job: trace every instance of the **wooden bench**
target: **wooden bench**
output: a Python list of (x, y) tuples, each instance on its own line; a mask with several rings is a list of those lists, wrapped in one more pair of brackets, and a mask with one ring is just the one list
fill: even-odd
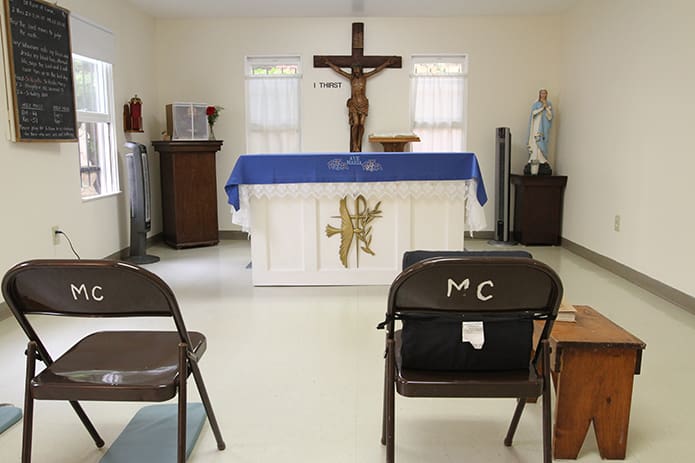
[(556, 322), (550, 335), (551, 355), (551, 370), (557, 394), (553, 436), (553, 456), (557, 459), (576, 459), (587, 434), (589, 424), (593, 422), (600, 455), (602, 459), (625, 459), (634, 374), (640, 374), (642, 352), (646, 344), (590, 307), (577, 305), (576, 322)]

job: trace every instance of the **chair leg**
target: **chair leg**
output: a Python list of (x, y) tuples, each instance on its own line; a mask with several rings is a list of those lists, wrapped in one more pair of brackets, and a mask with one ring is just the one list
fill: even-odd
[(515, 433), (526, 403), (528, 399), (524, 398), (518, 398), (516, 408), (506, 436), (504, 440), (504, 446), (511, 446), (513, 439)]
[(33, 418), (33, 398), (30, 386), (30, 383), (35, 374), (36, 353), (36, 342), (32, 341), (28, 343), (26, 355), (27, 356), (26, 365), (25, 389), (24, 412), (22, 450), (21, 463), (30, 463), (31, 457)]
[(385, 426), (386, 434), (386, 443), (387, 463), (394, 463), (395, 459), (395, 361), (394, 342), (391, 338), (387, 344), (387, 372), (386, 376), (388, 383), (385, 393), (386, 413), (386, 422)]
[(542, 344), (542, 356), (543, 386), (542, 392), (543, 434), (543, 459), (544, 463), (552, 463), (552, 426), (551, 399), (550, 395), (551, 391), (550, 380), (550, 348), (549, 343), (546, 339)]
[[(22, 455), (22, 463), (30, 463), (31, 459), (31, 454), (33, 431), (33, 419), (34, 401), (30, 386), (32, 378), (35, 376), (36, 360), (38, 355), (36, 342), (32, 341), (28, 343), (26, 355), (27, 355), (27, 363), (25, 383), (25, 394), (24, 413), (23, 432)], [(99, 448), (103, 447), (104, 442), (96, 430), (79, 403), (75, 401), (70, 401), (71, 405)]]
[(215, 437), (217, 444), (218, 450), (223, 450), (227, 447), (224, 441), (215, 415), (204, 383), (202, 377), (202, 375), (196, 361), (190, 359), (189, 363), (193, 376), (206, 412), (207, 417)]
[(386, 354), (384, 364), (384, 375), (383, 394), (382, 417), (382, 425), (381, 444), (386, 446), (387, 422), (387, 410), (388, 406), (387, 399), (389, 383), (388, 368), (389, 368), (388, 361), (388, 344), (385, 350)]
[(104, 440), (103, 440), (94, 426), (84, 411), (81, 405), (76, 401), (69, 401), (72, 407), (91, 436), (95, 443), (98, 448), (102, 448), (105, 444)]
[(179, 343), (178, 348), (179, 372), (178, 408), (178, 424), (177, 447), (177, 463), (185, 463), (186, 455), (186, 423), (187, 401), (187, 378), (188, 374), (187, 359), (187, 344), (183, 343)]

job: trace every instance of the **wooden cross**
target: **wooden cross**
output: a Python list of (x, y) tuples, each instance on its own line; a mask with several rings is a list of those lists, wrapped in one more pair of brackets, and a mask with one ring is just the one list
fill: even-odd
[(394, 60), (386, 67), (391, 68), (402, 68), (401, 56), (364, 56), (364, 23), (352, 23), (352, 55), (337, 55), (333, 56), (323, 55), (314, 55), (314, 67), (330, 67), (326, 62), (326, 58), (332, 63), (342, 68), (350, 68), (354, 65), (360, 66), (364, 68), (377, 68), (389, 59)]
[[(366, 79), (386, 68), (402, 68), (401, 56), (364, 56), (364, 23), (352, 23), (352, 56), (336, 56), (314, 55), (314, 67), (329, 67), (351, 81), (351, 97), (347, 102), (349, 113), (350, 135), (350, 152), (360, 152), (366, 118), (368, 114), (368, 101), (366, 97)], [(364, 73), (362, 68), (374, 68), (371, 71)], [(350, 68), (351, 72), (344, 71), (340, 68)]]

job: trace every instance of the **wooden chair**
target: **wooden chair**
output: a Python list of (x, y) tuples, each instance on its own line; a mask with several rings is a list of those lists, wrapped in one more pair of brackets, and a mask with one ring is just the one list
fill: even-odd
[[(542, 397), (543, 462), (552, 462), (551, 441), (551, 417), (548, 337), (557, 313), (563, 291), (561, 281), (555, 272), (543, 263), (526, 257), (469, 256), (432, 258), (411, 265), (396, 278), (390, 289), (386, 319), (379, 327), (386, 327), (386, 360), (385, 364), (382, 442), (387, 447), (387, 463), (393, 463), (395, 456), (395, 391), (406, 397), (484, 397), (517, 398), (517, 404), (504, 443), (510, 446), (527, 399)], [(420, 365), (415, 369), (406, 365), (402, 354), (405, 325), (410, 320), (419, 320), (420, 326), (428, 321), (458, 324), (458, 339), (453, 343), (466, 344), (461, 342), (461, 322), (482, 321), (485, 333), (485, 346), (479, 352), (468, 346), (466, 365), (473, 365), (462, 370), (433, 370)], [(504, 360), (491, 363), (489, 369), (479, 361), (488, 348), (498, 352), (517, 348), (504, 335), (488, 336), (488, 330), (493, 331), (496, 323), (530, 326), (527, 356), (521, 357), (521, 364), (506, 366)], [(534, 320), (541, 320), (543, 326), (537, 345), (531, 346)], [(404, 322), (404, 329), (396, 331), (396, 319)], [(428, 336), (430, 340), (438, 336)]]
[[(30, 463), (31, 457), (34, 400), (68, 400), (98, 447), (102, 447), (104, 442), (79, 404), (78, 400), (162, 402), (178, 395), (178, 413), (177, 462), (184, 463), (186, 447), (186, 390), (188, 374), (193, 375), (220, 451), (225, 447), (197, 362), (206, 350), (206, 339), (201, 333), (187, 331), (173, 292), (159, 277), (139, 267), (122, 262), (99, 260), (35, 260), (19, 264), (8, 271), (2, 282), (2, 292), (6, 302), (28, 337), (22, 454), (22, 463)], [(176, 331), (102, 331), (87, 335), (54, 361), (26, 315), (55, 315), (77, 317), (172, 317)], [(35, 363), (37, 359), (45, 362), (46, 368), (36, 376)]]

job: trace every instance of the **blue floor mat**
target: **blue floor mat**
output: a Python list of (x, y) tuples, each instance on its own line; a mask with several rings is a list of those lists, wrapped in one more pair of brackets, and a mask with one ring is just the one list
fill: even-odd
[(0, 406), (0, 434), (6, 430), (22, 418), (22, 412), (19, 408), (9, 405)]
[[(170, 463), (176, 461), (177, 445), (177, 404), (163, 404), (143, 407), (134, 416), (100, 461), (102, 463)], [(187, 411), (186, 458), (190, 455), (199, 436), (206, 418), (205, 410), (201, 403), (188, 403)]]

